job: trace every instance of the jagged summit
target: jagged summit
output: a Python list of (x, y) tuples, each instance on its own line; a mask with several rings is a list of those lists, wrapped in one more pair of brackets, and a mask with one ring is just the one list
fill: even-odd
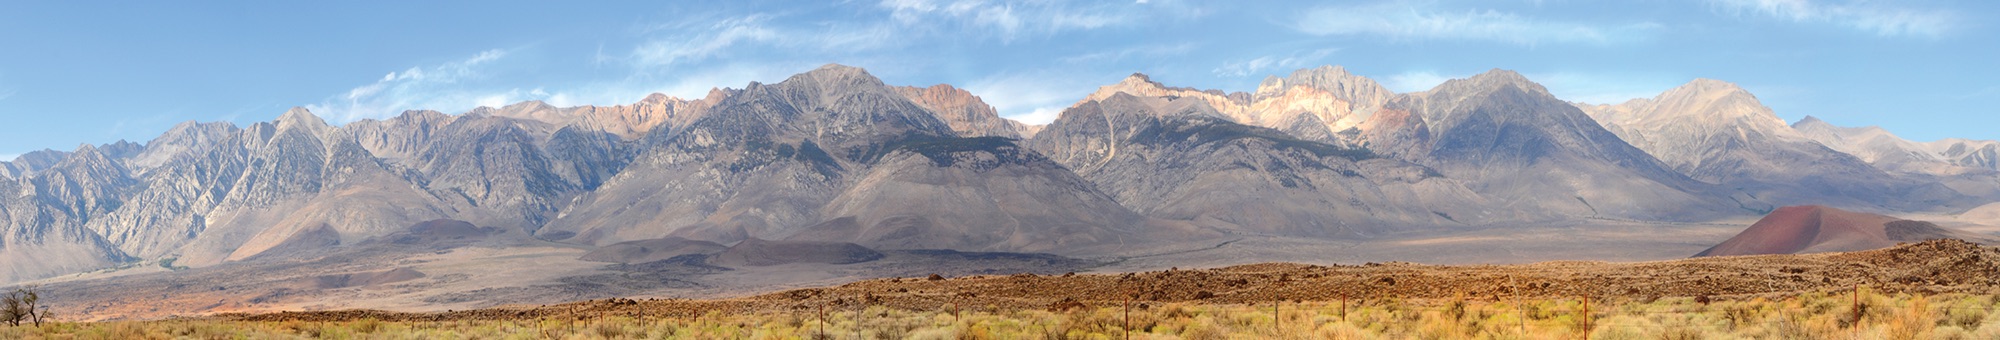
[(944, 84), (939, 84), (928, 87), (896, 86), (895, 91), (919, 105), (931, 111), (943, 120), (962, 136), (974, 137), (981, 136), (1005, 137), (1018, 139), (1029, 134), (1028, 127), (1017, 121), (1000, 117), (995, 108), (988, 104), (981, 98), (963, 89)]
[(883, 87), (887, 86), (882, 81), (862, 68), (838, 64), (828, 64), (810, 71), (795, 75), (787, 79), (782, 83), (798, 84), (816, 87), (826, 88), (846, 86)]
[(1815, 116), (1811, 115), (1807, 115), (1790, 125), (1796, 128), (1801, 126), (1818, 125), (1829, 125), (1831, 124)]
[(1136, 72), (1122, 79), (1118, 82), (1110, 85), (1101, 86), (1091, 97), (1096, 97), (1100, 94), (1107, 96), (1110, 94), (1118, 92), (1143, 92), (1165, 90), (1172, 89), (1168, 86), (1154, 80), (1147, 74)]
[(1320, 67), (1296, 70), (1286, 77), (1282, 78), (1275, 75), (1268, 76), (1259, 84), (1258, 95), (1263, 96), (1279, 93), (1291, 86), (1304, 85), (1324, 88), (1328, 85), (1344, 85), (1355, 82), (1355, 80), (1364, 80), (1368, 83), (1374, 83), (1371, 79), (1355, 76), (1342, 66), (1336, 65), (1324, 65)]
[(277, 127), (281, 130), (292, 128), (303, 128), (316, 132), (322, 130), (330, 126), (323, 119), (303, 107), (293, 107), (288, 110), (275, 121)]
[(1126, 77), (1122, 82), (1142, 82), (1146, 83), (1159, 84), (1159, 83), (1152, 80), (1150, 76), (1144, 73), (1140, 72), (1134, 72)]
[(527, 111), (550, 110), (556, 108), (541, 100), (528, 100), (504, 106), (501, 109), (505, 111)]
[(1734, 83), (1726, 81), (1708, 78), (1697, 78), (1677, 88), (1688, 89), (1686, 90), (1706, 92), (1717, 91), (1747, 92), (1738, 85)]
[(1663, 121), (1656, 124), (1678, 124), (1703, 127), (1710, 131), (1735, 126), (1741, 126), (1761, 133), (1789, 138), (1797, 137), (1783, 120), (1751, 93), (1732, 83), (1706, 78), (1698, 78), (1648, 99), (1630, 102), (1621, 105), (1627, 106), (1627, 114), (1592, 115), (1608, 124), (1629, 125), (1643, 121)]
[[(1516, 86), (1527, 91), (1547, 94), (1545, 87), (1512, 70), (1495, 68), (1462, 80), (1464, 85), (1480, 88), (1490, 88), (1509, 85)], [(1446, 83), (1451, 84), (1452, 80)]]

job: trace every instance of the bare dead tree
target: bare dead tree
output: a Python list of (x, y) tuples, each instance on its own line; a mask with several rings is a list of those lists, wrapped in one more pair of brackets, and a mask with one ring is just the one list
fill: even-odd
[(27, 316), (36, 327), (40, 327), (44, 318), (42, 311), (47, 308), (44, 306), (39, 306), (40, 293), (41, 291), (40, 287), (35, 285), (31, 285), (20, 288), (16, 291), (22, 294), (22, 300)]
[(17, 290), (0, 295), (0, 321), (4, 321), (10, 326), (19, 326), (21, 321), (29, 317), (30, 312), (25, 309), (24, 298), (21, 290)]

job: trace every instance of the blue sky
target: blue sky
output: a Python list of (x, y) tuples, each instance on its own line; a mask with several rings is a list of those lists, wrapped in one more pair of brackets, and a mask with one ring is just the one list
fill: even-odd
[(2000, 34), (2000, 6), (1988, 1), (1743, 0), (1630, 1), (1500, 0), (1486, 1), (1410, 0), (1267, 2), (1153, 0), (1131, 1), (1018, 1), (886, 0), (838, 2), (566, 2), (530, 1), (434, 2), (129, 2), (113, 5), (64, 2), (5, 2), (0, 10), (0, 158), (43, 148), (73, 149), (77, 144), (148, 140), (177, 123), (190, 120), (247, 123), (274, 119), (291, 106), (304, 106), (336, 123), (395, 115), (406, 108), (459, 112), (475, 107), (538, 99), (561, 105), (631, 103), (653, 92), (697, 98), (712, 87), (741, 87), (749, 81), (773, 82), (828, 62), (864, 67), (893, 85), (950, 84), (969, 89), (1011, 117), (1040, 123), (1099, 86), (1139, 71), (1170, 85), (1250, 92), (1263, 77), (1319, 65), (1341, 65), (1405, 93), (1494, 68), (1516, 69), (1569, 101), (1610, 102), (1653, 95), (1697, 77), (1738, 82), (1790, 121), (1812, 114), (1839, 125), (1878, 125), (1916, 141), (1953, 137), (2000, 140)]

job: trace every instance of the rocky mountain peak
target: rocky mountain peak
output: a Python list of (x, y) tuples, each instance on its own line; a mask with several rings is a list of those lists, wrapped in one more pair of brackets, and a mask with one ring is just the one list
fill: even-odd
[(1259, 97), (1263, 97), (1282, 92), (1288, 87), (1284, 78), (1280, 78), (1274, 75), (1266, 77), (1260, 82), (1256, 93)]
[(937, 115), (962, 136), (992, 136), (1012, 138), (1020, 138), (1026, 127), (1020, 123), (1000, 117), (995, 109), (977, 96), (965, 90), (945, 84), (941, 84), (923, 88), (903, 86), (894, 88), (896, 92)]
[(1744, 121), (1749, 127), (1767, 133), (1786, 135), (1789, 129), (1787, 124), (1753, 95), (1732, 83), (1718, 80), (1701, 78), (1662, 93), (1646, 104), (1656, 107), (1646, 111), (1665, 117), (1634, 117), (1638, 119), (1683, 119), (1688, 124), (1736, 124)]
[(1343, 67), (1330, 65), (1315, 68), (1296, 70), (1284, 79), (1268, 78), (1259, 88), (1255, 98), (1259, 100), (1282, 96), (1290, 87), (1301, 86), (1312, 88), (1332, 94), (1336, 98), (1348, 102), (1350, 111), (1361, 117), (1366, 117), (1389, 102), (1395, 94), (1372, 79), (1353, 74)]
[(1509, 85), (1516, 86), (1529, 91), (1546, 93), (1546, 89), (1541, 85), (1530, 80), (1516, 71), (1495, 68), (1464, 80), (1471, 85), (1482, 88), (1488, 88)]
[(1809, 126), (1830, 126), (1832, 125), (1812, 115), (1808, 115), (1803, 118), (1790, 125), (1795, 128), (1799, 128)]
[(1121, 83), (1148, 83), (1157, 85), (1160, 84), (1150, 79), (1150, 76), (1141, 72), (1134, 72), (1122, 80)]
[(71, 159), (79, 156), (92, 157), (97, 157), (102, 156), (99, 151), (99, 148), (95, 145), (87, 143), (80, 143), (71, 154)]
[(517, 113), (530, 113), (548, 111), (554, 111), (556, 108), (540, 100), (530, 100), (508, 105), (500, 109), (504, 112)]
[(1134, 73), (1113, 84), (1102, 86), (1090, 96), (1088, 98), (1098, 99), (1107, 98), (1114, 94), (1122, 92), (1143, 96), (1161, 92), (1169, 88), (1165, 85), (1153, 80), (1148, 75), (1141, 73)]
[(734, 94), (737, 90), (729, 90), (721, 88), (712, 88), (701, 100), (701, 101), (713, 103), (714, 102), (718, 102)]
[(394, 119), (402, 121), (430, 121), (449, 120), (451, 116), (438, 111), (428, 110), (407, 110)]
[(1541, 85), (1530, 80), (1515, 71), (1499, 69), (1496, 68), (1483, 73), (1466, 78), (1449, 80), (1425, 92), (1421, 96), (1432, 97), (1428, 100), (1442, 100), (1448, 102), (1455, 102), (1498, 91), (1508, 88), (1516, 88), (1524, 95), (1535, 97), (1537, 101), (1544, 99), (1559, 101)]
[(279, 130), (292, 129), (296, 128), (314, 132), (315, 134), (328, 128), (329, 126), (324, 120), (303, 107), (293, 107), (275, 121)]
[(825, 88), (853, 86), (862, 87), (887, 87), (882, 81), (862, 68), (838, 64), (827, 64), (811, 71), (792, 76), (782, 83), (797, 84)]
[(1148, 75), (1141, 73), (1134, 73), (1113, 84), (1102, 86), (1078, 103), (1096, 100), (1104, 100), (1121, 93), (1142, 97), (1153, 97), (1170, 96), (1179, 97), (1186, 96), (1203, 97), (1208, 100), (1212, 101), (1212, 105), (1221, 106), (1244, 105), (1248, 102), (1247, 96), (1243, 96), (1239, 93), (1235, 96), (1215, 90), (1204, 91), (1185, 87), (1170, 87), (1162, 83), (1152, 80)]
[(1729, 82), (1720, 80), (1705, 78), (1697, 78), (1681, 86), (1677, 87), (1677, 90), (1681, 90), (1697, 92), (1747, 92), (1736, 84)]

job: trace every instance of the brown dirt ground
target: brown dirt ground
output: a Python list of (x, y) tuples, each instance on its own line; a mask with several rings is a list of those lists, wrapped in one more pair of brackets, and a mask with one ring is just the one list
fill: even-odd
[(371, 318), (386, 321), (431, 321), (525, 319), (621, 315), (631, 317), (695, 317), (712, 312), (731, 314), (850, 309), (872, 305), (914, 310), (946, 310), (955, 306), (1010, 309), (1057, 309), (1119, 305), (1129, 297), (1136, 303), (1163, 302), (1241, 304), (1277, 301), (1338, 301), (1344, 299), (1547, 298), (1640, 299), (1701, 296), (1723, 299), (1778, 296), (1846, 290), (1858, 286), (1885, 293), (1994, 293), (2000, 286), (2000, 249), (1956, 240), (1936, 240), (1870, 251), (1825, 254), (1716, 257), (1652, 262), (1622, 263), (1567, 261), (1514, 265), (1443, 266), (1402, 263), (1332, 266), (1274, 263), (1207, 269), (1158, 271), (1118, 274), (999, 275), (946, 278), (895, 278), (860, 281), (833, 287), (798, 289), (734, 299), (708, 300), (609, 299), (543, 306), (524, 306), (435, 313), (404, 313), (363, 310), (217, 315), (218, 318), (249, 321), (332, 321)]

